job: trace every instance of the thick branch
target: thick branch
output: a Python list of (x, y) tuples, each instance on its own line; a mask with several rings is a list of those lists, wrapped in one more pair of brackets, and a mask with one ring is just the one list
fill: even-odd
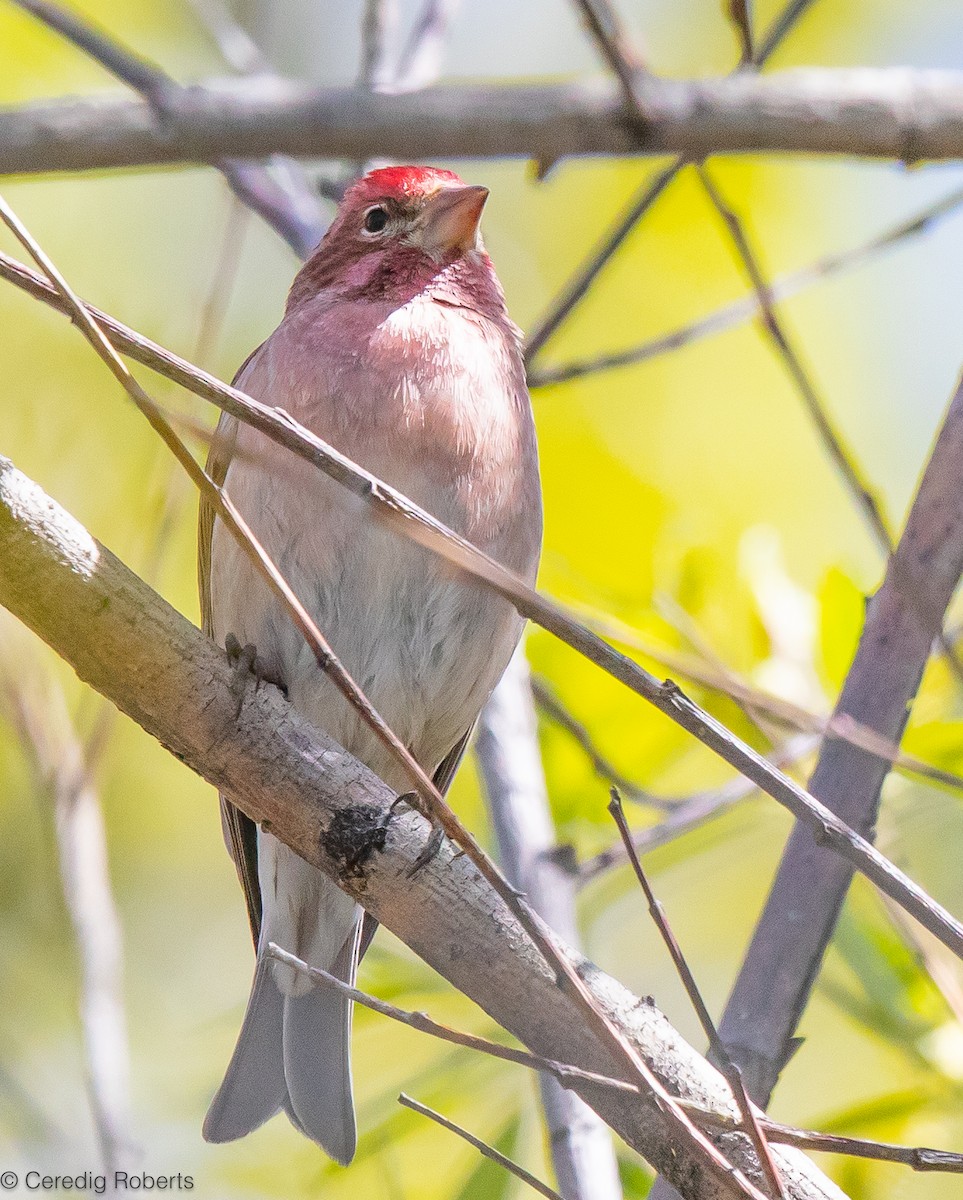
[[(882, 586), (870, 604), (860, 643), (835, 710), (833, 721), (854, 720), (898, 744), (935, 638), (941, 635), (944, 614), (963, 571), (963, 490), (959, 487), (963, 460), (963, 381), (952, 402)], [(743, 1069), (755, 1101), (764, 1106), (793, 1047), (793, 1032), (804, 1009), (852, 877), (852, 866), (815, 842), (810, 830), (796, 824), (721, 1024), (722, 1038)], [(811, 792), (865, 838), (873, 836), (881, 789), (889, 767), (883, 760), (844, 741), (828, 737), (810, 782)]]
[[(446, 848), (413, 878), (409, 874), (431, 830), (414, 812), (400, 811), (387, 823), (394, 796), (372, 773), (301, 719), (272, 687), (249, 690), (238, 715), (226, 657), (8, 462), (0, 458), (0, 600), (73, 665), (79, 676), (115, 702), (181, 759), (342, 886), (427, 961), (535, 1051), (608, 1075), (623, 1067), (602, 1048), (510, 912), (467, 859)], [(731, 1099), (721, 1078), (680, 1038), (651, 1004), (638, 1000), (583, 959), (574, 960), (600, 1004), (668, 1085), (688, 1100), (733, 1115)], [(627, 1104), (621, 1092), (585, 1081), (577, 1090), (605, 1120), (688, 1195), (703, 1200), (730, 1200), (734, 1187), (710, 1175), (661, 1108), (649, 1098)], [(840, 1200), (842, 1194), (799, 1153), (784, 1149), (778, 1155), (793, 1198)], [(717, 1138), (737, 1164), (755, 1173), (751, 1150), (742, 1135)]]
[(0, 112), (0, 173), (34, 173), (182, 163), (209, 163), (221, 157), (262, 158), (278, 152), (298, 157), (406, 160), (522, 156), (548, 163), (570, 155), (679, 153), (697, 159), (716, 152), (773, 152), (836, 154), (913, 160), (963, 157), (963, 73), (896, 68), (849, 70), (806, 68), (763, 77), (745, 71), (723, 79), (682, 81), (646, 77), (637, 87), (645, 118), (641, 124), (627, 115), (620, 90), (606, 81), (526, 86), (444, 86), (409, 95), (381, 95), (358, 89), (310, 87), (271, 79), (216, 80), (183, 89), (166, 97), (163, 118), (143, 102), (108, 96), (51, 101)]

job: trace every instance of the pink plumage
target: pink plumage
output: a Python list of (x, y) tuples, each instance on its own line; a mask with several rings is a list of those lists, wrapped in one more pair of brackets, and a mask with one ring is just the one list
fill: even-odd
[[(238, 386), (267, 403), (279, 406), (523, 577), (534, 580), (540, 544), (541, 512), (535, 439), (518, 332), (506, 313), (503, 294), (477, 230), (487, 192), (435, 167), (394, 167), (372, 172), (348, 190), (325, 240), (295, 278), (281, 325), (241, 369)], [(374, 522), (362, 502), (249, 428), (223, 418), (210, 465), (369, 698), (427, 771), (448, 770), (517, 644), (522, 624), (509, 604)], [(283, 1108), (296, 1126), (343, 1163), (351, 1159), (356, 1141), (350, 1077), (350, 1006), (263, 955), (271, 940), (351, 982), (357, 967), (362, 911), (332, 883), (268, 834), (254, 831), (225, 800), (225, 821), (259, 949), (254, 986), (234, 1057), (205, 1122), (205, 1136), (216, 1142), (242, 1136)], [(222, 645), (228, 634), (255, 645), (268, 674), (286, 688), (292, 704), (401, 792), (410, 785), (403, 772), (318, 668), (293, 625), (225, 531), (205, 510), (201, 517), (200, 570), (205, 626)]]

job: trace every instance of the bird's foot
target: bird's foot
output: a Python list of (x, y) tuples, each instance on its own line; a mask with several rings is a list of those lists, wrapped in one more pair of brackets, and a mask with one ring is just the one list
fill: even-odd
[[(230, 632), (225, 639), (225, 649), (229, 664), (234, 672), (231, 684), (231, 692), (235, 699), (235, 721), (239, 718), (250, 682), (253, 676), (255, 694), (263, 681), (274, 682), (264, 670), (264, 666), (257, 653), (256, 647), (249, 643), (242, 646), (237, 636)], [(275, 685), (286, 691), (280, 684)]]
[[(432, 821), (432, 830), (428, 841), (407, 872), (407, 878), (414, 876), (436, 857), (444, 841), (445, 833), (441, 826)], [(416, 811), (430, 821), (431, 817), (418, 793), (413, 790), (398, 795), (389, 808), (385, 824), (389, 824), (398, 806), (403, 804)]]
[(433, 824), (430, 836), (426, 844), (417, 857), (407, 873), (407, 878), (412, 878), (431, 862), (438, 855), (445, 838), (445, 833), (441, 825)]

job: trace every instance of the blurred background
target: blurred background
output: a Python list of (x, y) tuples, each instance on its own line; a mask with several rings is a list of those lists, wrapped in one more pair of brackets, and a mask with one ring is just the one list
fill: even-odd
[[(199, 1196), (478, 1200), (523, 1195), (522, 1185), (395, 1101), (402, 1089), (449, 1114), (544, 1178), (552, 1177), (535, 1082), (528, 1072), (453, 1048), (359, 1010), (353, 1043), (361, 1146), (350, 1171), (333, 1165), (280, 1118), (233, 1146), (204, 1145), (200, 1122), (234, 1045), (253, 964), (243, 901), (222, 841), (215, 794), (126, 718), (114, 717), (38, 642), (4, 616), (0, 624), (0, 1165), (73, 1173), (99, 1165), (79, 1017), (81, 965), (63, 893), (54, 814), (58, 772), (83, 746), (91, 767), (90, 845), (101, 805), (123, 963), (123, 1005), (129, 1043), (129, 1139), (133, 1163), (156, 1174), (190, 1173)], [(884, 559), (816, 437), (785, 366), (759, 324), (743, 317), (724, 330), (635, 363), (534, 389), (547, 521), (541, 588), (597, 621), (651, 669), (687, 679), (674, 655), (714, 676), (741, 679), (819, 714), (828, 711), (843, 679)], [(3, 181), (5, 195), (83, 297), (225, 379), (278, 321), (297, 259), (277, 236), (238, 206), (214, 170), (178, 168)], [(796, 1124), (896, 1141), (963, 1149), (963, 974), (936, 947), (908, 942), (872, 889), (857, 880), (801, 1030), (805, 1040), (775, 1092), (773, 1115)], [(963, 197), (913, 235), (799, 288), (780, 308), (823, 400), (898, 531), (963, 359)], [(6, 285), (0, 288), (0, 450), (195, 621), (195, 497), (163, 448), (68, 322)], [(749, 280), (696, 175), (681, 173), (532, 365), (537, 373), (643, 345), (751, 294)], [(785, 158), (712, 161), (713, 180), (744, 221), (771, 280), (870, 242), (963, 186), (958, 164), (921, 167)], [(661, 160), (585, 160), (558, 163), (542, 181), (525, 161), (443, 163), (492, 190), (483, 230), (515, 318), (527, 333)], [(756, 795), (645, 858), (714, 1015), (721, 1012), (790, 824), (774, 802)], [(729, 770), (656, 712), (538, 630), (527, 644), (536, 681), (588, 730), (597, 749), (641, 789), (671, 800), (725, 784)], [(504, 82), (601, 76), (602, 66), (567, 0), (463, 0), (451, 27), (442, 79)], [(963, 12), (951, 0), (815, 3), (770, 63), (774, 71), (802, 64), (962, 66)], [(627, 869), (598, 873), (578, 893), (585, 952), (636, 992), (651, 995), (698, 1048), (704, 1040)], [(329, 84), (355, 81), (360, 67), (360, 0), (259, 0), (234, 9), (279, 72)], [(894, 773), (885, 788), (879, 845), (950, 910), (963, 913), (960, 794)], [(656, 73), (687, 77), (725, 73), (738, 61), (738, 42), (718, 0), (625, 0), (620, 12)], [(72, 6), (184, 81), (228, 72), (199, 11), (187, 0), (94, 0)], [(99, 67), (11, 5), (0, 2), (0, 104), (120, 88)], [(558, 836), (583, 863), (614, 841), (606, 784), (569, 731), (543, 711), (540, 734)], [(382, 930), (362, 966), (360, 987), (461, 1028), (492, 1035), (491, 1021)], [(963, 770), (959, 690), (939, 662), (928, 670), (905, 748), (951, 771)], [(959, 1195), (958, 1181), (854, 1160), (819, 1160), (853, 1198), (937, 1200)], [(491, 844), (473, 762), (468, 759), (452, 792), (455, 809)], [(690, 693), (744, 737), (763, 747), (767, 740), (721, 690), (693, 685)], [(643, 1198), (651, 1182), (645, 1164), (619, 1147), (626, 1197)], [(213, 410), (150, 377), (152, 395), (213, 425)], [(659, 810), (637, 805), (629, 815), (638, 828), (660, 821)], [(762, 29), (780, 8), (768, 0), (754, 7)], [(399, 45), (418, 5), (400, 3)], [(119, 1036), (116, 1085), (122, 1097), (124, 1039)], [(5, 232), (0, 247), (23, 257)]]

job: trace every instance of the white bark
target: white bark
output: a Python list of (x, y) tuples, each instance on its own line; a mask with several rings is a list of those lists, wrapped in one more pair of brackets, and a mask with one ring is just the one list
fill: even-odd
[[(529, 902), (550, 927), (573, 948), (578, 949), (575, 903), (575, 876), (558, 861), (556, 840), (537, 737), (537, 722), (531, 692), (529, 668), (521, 645), (482, 714), (475, 745), (498, 843), (500, 862), (510, 882), (528, 895)], [(566, 1200), (618, 1200), (623, 1194), (611, 1136), (603, 1121), (586, 1103), (551, 1076), (543, 1073), (539, 1079), (559, 1191)]]

